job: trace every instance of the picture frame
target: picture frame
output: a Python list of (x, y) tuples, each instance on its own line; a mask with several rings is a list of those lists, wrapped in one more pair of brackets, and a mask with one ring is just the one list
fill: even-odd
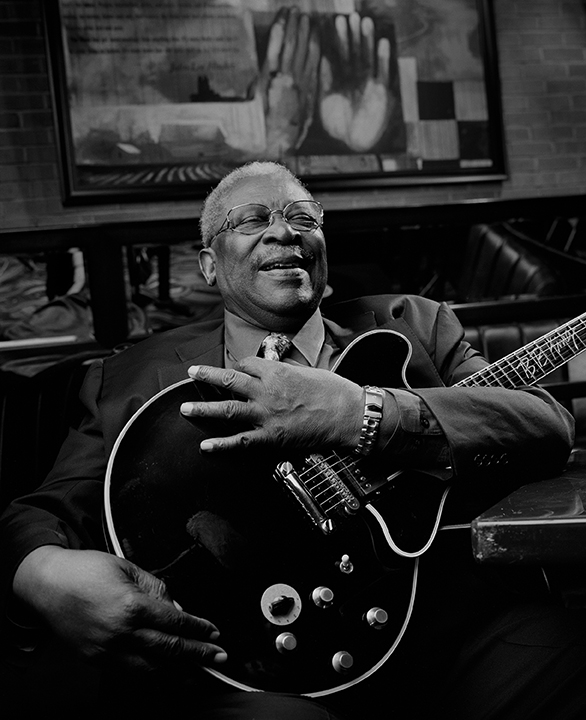
[(47, 0), (43, 6), (65, 204), (201, 197), (231, 168), (252, 160), (275, 160), (288, 166), (313, 191), (501, 180), (507, 178), (494, 25), (490, 0), (454, 0), (448, 4), (425, 0), (154, 0)]

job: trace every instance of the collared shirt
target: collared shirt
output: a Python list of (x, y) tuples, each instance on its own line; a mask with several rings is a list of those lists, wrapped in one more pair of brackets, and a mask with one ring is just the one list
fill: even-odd
[[(396, 388), (384, 388), (385, 396), (378, 448), (387, 448), (402, 458), (409, 458), (410, 465), (417, 459), (417, 467), (424, 468), (435, 467), (444, 468), (449, 462), (449, 451), (447, 441), (434, 415), (420, 398), (406, 389)], [(297, 333), (286, 333), (294, 346), (283, 362), (325, 369), (332, 368), (341, 351), (327, 330), (318, 308)], [(231, 368), (243, 358), (258, 355), (261, 344), (268, 332), (251, 324), (225, 309), (225, 342), (224, 361), (225, 367)]]
[[(339, 351), (331, 339), (326, 343), (326, 330), (318, 308), (297, 333), (286, 333), (287, 337), (293, 342), (293, 347), (284, 361), (314, 367), (328, 369), (333, 365), (332, 355), (338, 355)], [(243, 358), (257, 355), (262, 342), (267, 335), (267, 331), (251, 324), (225, 309), (225, 366), (230, 367)]]

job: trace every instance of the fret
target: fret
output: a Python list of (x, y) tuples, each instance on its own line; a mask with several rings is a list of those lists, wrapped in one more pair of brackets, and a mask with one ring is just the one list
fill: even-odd
[(515, 382), (513, 379), (515, 375), (519, 378), (519, 374), (516, 368), (509, 362), (502, 363), (503, 368), (500, 374), (502, 379), (499, 385), (502, 387), (509, 389), (518, 386), (518, 378)]
[(512, 374), (516, 375), (518, 381), (514, 382), (511, 375), (507, 373), (507, 377), (509, 381), (509, 387), (514, 387), (526, 384), (526, 376), (520, 372), (518, 368), (511, 362), (507, 360), (507, 364)]
[(530, 384), (535, 381), (535, 378), (544, 377), (559, 365), (551, 355), (547, 355), (544, 350), (539, 348), (537, 343), (531, 350), (520, 354), (518, 362), (523, 374), (525, 378), (526, 384)]
[(503, 387), (515, 388), (519, 384), (513, 381), (511, 374), (507, 372), (506, 368), (516, 375), (522, 384), (532, 385), (586, 349), (586, 313), (580, 316), (541, 337), (459, 382), (454, 386), (467, 387), (497, 385)]
[(501, 384), (496, 373), (499, 368), (491, 365), (486, 370), (486, 380), (488, 385), (493, 385), (500, 386)]

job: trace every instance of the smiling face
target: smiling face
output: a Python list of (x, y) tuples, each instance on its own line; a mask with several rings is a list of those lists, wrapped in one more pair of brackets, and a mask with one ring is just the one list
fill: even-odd
[[(211, 247), (205, 248), (200, 252), (200, 266), (208, 283), (217, 283), (227, 309), (245, 320), (268, 330), (295, 330), (302, 326), (319, 305), (327, 280), (327, 266), (325, 241), (321, 228), (311, 232), (294, 230), (285, 222), (280, 214), (275, 214), (267, 230), (251, 235), (245, 235), (236, 231), (224, 231), (216, 237)], [(261, 203), (274, 210), (282, 210), (290, 201), (310, 199), (304, 189), (286, 177), (269, 174), (241, 180), (231, 191), (224, 202), (224, 217), (231, 208), (244, 203)]]

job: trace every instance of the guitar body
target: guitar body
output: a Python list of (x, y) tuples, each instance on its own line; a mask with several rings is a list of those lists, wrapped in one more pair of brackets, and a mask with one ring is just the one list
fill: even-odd
[[(410, 472), (405, 480), (401, 471), (380, 466), (374, 459), (315, 453), (308, 456), (251, 450), (241, 453), (200, 454), (199, 445), (206, 438), (234, 434), (238, 428), (216, 421), (187, 419), (178, 410), (184, 401), (223, 399), (228, 396), (203, 383), (184, 380), (154, 396), (131, 418), (118, 438), (108, 464), (105, 487), (105, 510), (108, 540), (114, 552), (165, 580), (172, 597), (187, 611), (211, 620), (221, 630), (221, 643), (230, 657), (222, 672), (209, 671), (227, 683), (249, 690), (281, 691), (316, 696), (337, 692), (370, 676), (389, 658), (406, 628), (414, 596), (417, 564), (410, 559), (423, 553), (434, 539), (446, 494), (444, 484), (424, 474)], [(586, 313), (456, 383), (455, 387), (495, 386), (509, 388), (532, 384), (586, 350)], [(332, 371), (361, 384), (408, 388), (406, 373), (412, 346), (402, 334), (380, 328), (358, 337), (345, 350)]]
[[(412, 600), (414, 562), (397, 557), (383, 540), (380, 527), (363, 507), (336, 524), (334, 531), (326, 534), (312, 523), (288, 489), (274, 479), (274, 471), (284, 454), (250, 451), (240, 453), (202, 455), (198, 447), (204, 438), (234, 433), (234, 428), (217, 421), (187, 419), (178, 412), (181, 402), (222, 397), (217, 389), (187, 379), (161, 392), (144, 405), (122, 431), (110, 459), (106, 482), (106, 516), (109, 541), (114, 552), (164, 580), (174, 600), (186, 611), (212, 621), (221, 631), (220, 643), (230, 658), (220, 672), (209, 670), (221, 679), (243, 689), (288, 692), (317, 696), (339, 691), (369, 676), (388, 658), (405, 627)], [(386, 386), (404, 385), (404, 371), (410, 355), (409, 342), (400, 334), (385, 330), (381, 341), (388, 346), (381, 355), (397, 359)], [(360, 368), (376, 343), (378, 354), (382, 336), (378, 333), (344, 355), (339, 367), (351, 374), (353, 353)], [(398, 506), (391, 482), (383, 495), (391, 517)], [(286, 457), (296, 468), (304, 467), (304, 457)], [(372, 476), (387, 476), (372, 463)]]
[[(208, 384), (184, 380), (154, 396), (128, 422), (116, 442), (108, 464), (105, 487), (106, 536), (113, 551), (164, 580), (174, 600), (188, 612), (211, 620), (221, 631), (221, 643), (229, 658), (222, 671), (208, 670), (222, 680), (242, 689), (298, 693), (316, 697), (340, 691), (370, 676), (389, 658), (405, 630), (414, 596), (417, 563), (409, 559), (424, 552), (434, 538), (446, 493), (444, 484), (424, 474), (409, 472), (407, 479), (372, 460), (315, 453), (307, 457), (251, 450), (241, 453), (200, 454), (199, 445), (206, 438), (233, 434), (238, 428), (216, 421), (187, 419), (178, 412), (181, 402), (227, 398)], [(454, 387), (496, 386), (508, 388), (533, 384), (586, 349), (586, 313), (460, 381)], [(404, 388), (412, 346), (402, 334), (381, 328), (361, 336), (347, 347), (333, 370), (359, 384)]]

